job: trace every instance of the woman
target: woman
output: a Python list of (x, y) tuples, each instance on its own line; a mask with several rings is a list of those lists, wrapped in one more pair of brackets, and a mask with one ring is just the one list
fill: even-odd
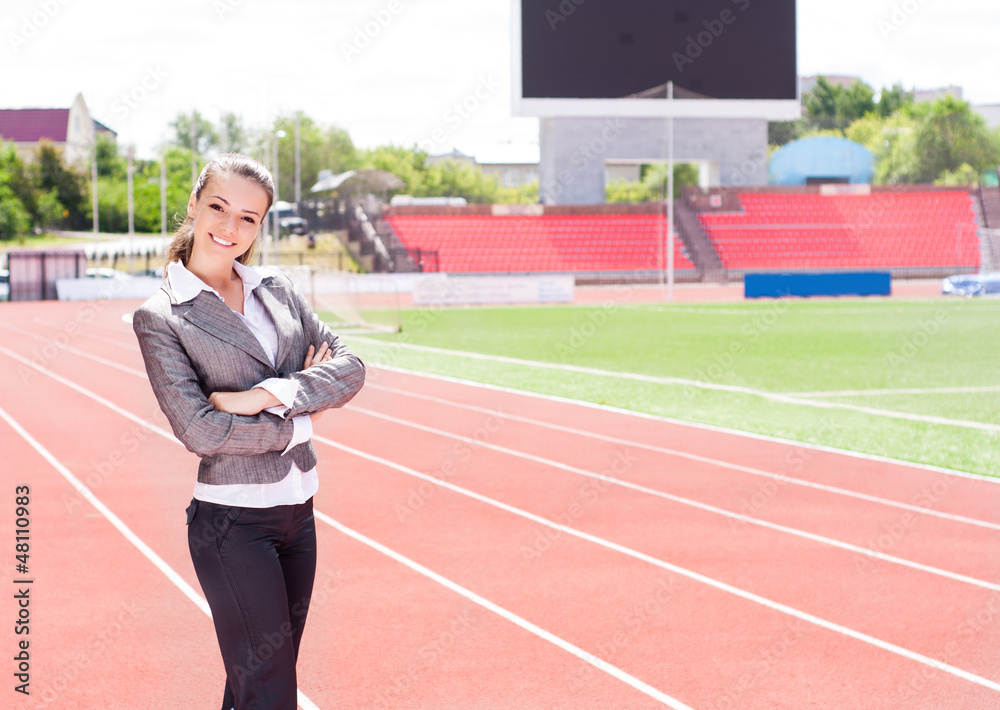
[(318, 487), (311, 423), (325, 410), (346, 404), (364, 384), (365, 367), (316, 316), (286, 276), (278, 272), (266, 274), (251, 267), (256, 241), (274, 197), (272, 178), (262, 164), (243, 155), (225, 154), (205, 166), (189, 199), (186, 218), (170, 245), (163, 287), (134, 313), (133, 322), (153, 391), (177, 438), (201, 458), (193, 499), (187, 510), (189, 546), (194, 566), (212, 613), (227, 676), (222, 710), (294, 710), (297, 706), (295, 664), (315, 575), (316, 541), (311, 499)]

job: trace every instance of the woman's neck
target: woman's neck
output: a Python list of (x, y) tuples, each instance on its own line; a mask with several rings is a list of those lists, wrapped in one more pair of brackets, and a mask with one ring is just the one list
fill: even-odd
[(221, 293), (227, 291), (232, 281), (238, 277), (231, 261), (206, 263), (191, 256), (186, 268), (208, 285)]

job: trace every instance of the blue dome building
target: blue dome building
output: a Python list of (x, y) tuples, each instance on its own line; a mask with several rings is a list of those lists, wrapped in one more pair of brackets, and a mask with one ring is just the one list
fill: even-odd
[(772, 156), (769, 167), (769, 183), (775, 185), (801, 185), (825, 183), (870, 184), (874, 175), (874, 155), (869, 149), (844, 137), (820, 136), (797, 140), (785, 145)]

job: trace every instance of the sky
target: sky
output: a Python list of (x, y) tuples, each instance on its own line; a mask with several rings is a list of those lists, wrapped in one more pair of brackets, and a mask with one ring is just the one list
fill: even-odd
[[(67, 108), (81, 92), (93, 117), (119, 132), (119, 145), (135, 145), (138, 157), (154, 157), (157, 146), (171, 135), (168, 125), (179, 113), (196, 110), (213, 122), (224, 112), (236, 112), (250, 128), (268, 125), (274, 116), (301, 110), (318, 124), (346, 129), (358, 147), (369, 148), (390, 143), (444, 153), (456, 148), (474, 154), (477, 145), (538, 143), (538, 118), (511, 116), (511, 0), (82, 0), (4, 0), (0, 19), (0, 108)], [(995, 36), (1000, 16), (995, 0), (798, 0), (798, 74), (854, 74), (877, 89), (900, 82), (909, 89), (958, 85), (972, 104), (1000, 104), (1000, 45)], [(588, 0), (562, 0), (583, 10)]]

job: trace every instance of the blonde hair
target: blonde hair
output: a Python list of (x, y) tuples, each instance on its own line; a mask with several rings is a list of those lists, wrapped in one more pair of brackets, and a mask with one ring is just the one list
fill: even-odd
[[(218, 156), (204, 167), (194, 187), (193, 192), (196, 201), (200, 198), (204, 187), (216, 177), (227, 177), (235, 175), (251, 180), (264, 190), (267, 197), (267, 206), (261, 220), (261, 227), (274, 200), (274, 188), (272, 176), (265, 166), (254, 158), (238, 153), (227, 153)], [(186, 266), (192, 251), (194, 237), (194, 218), (189, 212), (177, 229), (167, 250), (166, 259), (167, 264), (180, 260)], [(241, 264), (250, 265), (256, 254), (257, 238), (248, 250), (237, 259)]]

